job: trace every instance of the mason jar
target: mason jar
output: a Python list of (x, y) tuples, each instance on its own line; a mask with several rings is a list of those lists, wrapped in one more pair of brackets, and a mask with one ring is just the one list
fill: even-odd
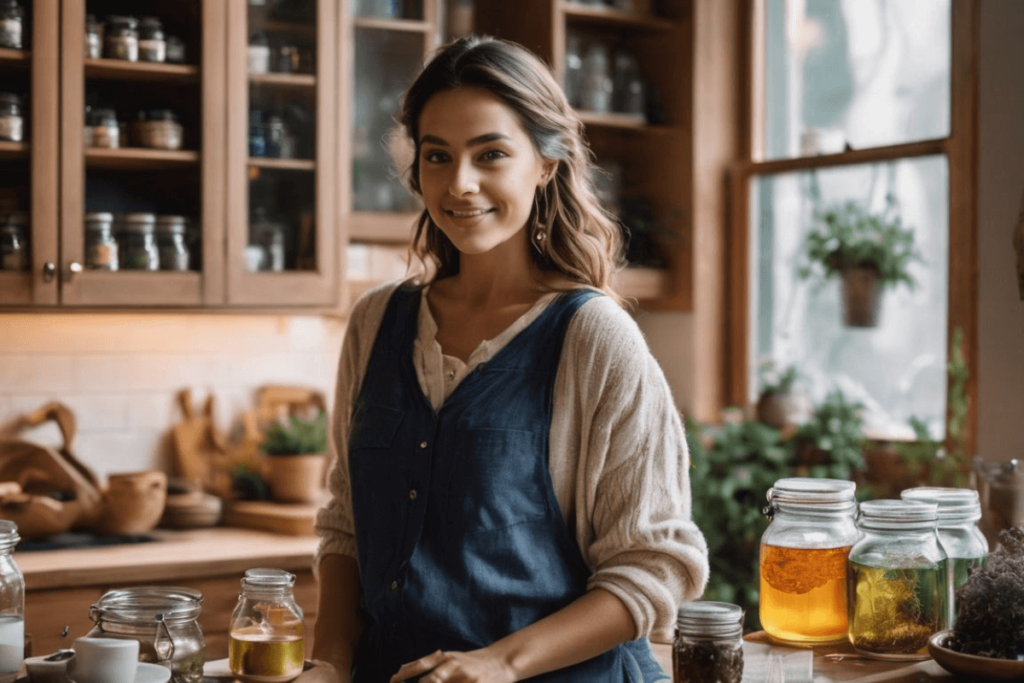
[(86, 19), (85, 50), (85, 57), (89, 59), (97, 59), (102, 56), (103, 48), (103, 35), (104, 31), (102, 23), (98, 21), (95, 15), (91, 14), (87, 14)]
[(0, 140), (15, 142), (22, 142), (24, 138), (24, 114), (21, 97), (14, 93), (2, 92), (0, 96)]
[(23, 576), (13, 557), (13, 552), (20, 538), (15, 521), (0, 520), (0, 675), (10, 675), (11, 679), (20, 671), (24, 657), (25, 633), (25, 585)]
[(120, 249), (120, 264), (122, 269), (155, 271), (160, 269), (159, 253), (155, 237), (156, 223), (156, 215), (151, 213), (129, 213), (123, 215), (121, 220), (119, 245)]
[(16, 0), (0, 0), (0, 48), (15, 49), (23, 49), (24, 21), (25, 11)]
[(927, 643), (932, 634), (947, 628), (948, 567), (946, 555), (939, 541), (937, 530), (937, 504), (883, 499), (861, 503), (858, 525), (863, 535), (849, 553), (849, 641), (858, 652), (872, 658), (894, 660), (919, 660), (928, 658)]
[(26, 212), (11, 212), (0, 226), (0, 270), (11, 271), (25, 271), (30, 269), (30, 256), (28, 240), (28, 221)]
[(156, 219), (156, 233), (159, 255), (160, 269), (168, 271), (188, 271), (190, 266), (190, 253), (186, 240), (187, 224), (184, 216), (170, 215), (159, 215)]
[(674, 683), (741, 683), (743, 676), (743, 626), (744, 612), (739, 606), (729, 603), (709, 601), (683, 603), (678, 613), (672, 652), (673, 678)]
[(138, 21), (135, 17), (114, 15), (107, 18), (105, 33), (105, 56), (108, 58), (125, 60), (134, 62), (138, 60), (139, 48)]
[(803, 646), (843, 641), (847, 634), (846, 563), (851, 547), (857, 542), (855, 484), (846, 480), (798, 477), (779, 479), (767, 493), (770, 522), (761, 538), (759, 567), (760, 591), (759, 615), (764, 630), (771, 639), (779, 642)]
[(956, 590), (967, 581), (972, 573), (984, 564), (989, 550), (988, 542), (978, 525), (982, 513), (978, 492), (972, 489), (940, 487), (919, 487), (901, 491), (901, 499), (937, 504), (937, 528), (939, 541), (947, 556), (948, 564), (948, 624), (951, 629), (954, 625), (956, 612)]
[(242, 590), (230, 619), (229, 632), (229, 664), (231, 672), (253, 683), (277, 683), (295, 678), (303, 671), (305, 646), (303, 612), (294, 599), (292, 591), (295, 581), (295, 575), (280, 569), (254, 568), (246, 571), (241, 581)]
[(112, 213), (106, 212), (93, 212), (84, 214), (85, 234), (85, 263), (87, 268), (99, 270), (115, 271), (119, 270), (118, 247), (114, 234), (114, 217)]
[(171, 670), (173, 683), (200, 683), (205, 662), (205, 640), (198, 619), (202, 609), (203, 594), (193, 589), (181, 587), (154, 587), (129, 588), (108, 591), (90, 609), (90, 618), (95, 624), (86, 636), (137, 640), (140, 644), (139, 661), (163, 665)]
[(165, 36), (162, 24), (159, 18), (150, 16), (141, 18), (138, 31), (138, 44), (139, 60), (147, 62), (162, 63), (166, 61), (166, 45)]

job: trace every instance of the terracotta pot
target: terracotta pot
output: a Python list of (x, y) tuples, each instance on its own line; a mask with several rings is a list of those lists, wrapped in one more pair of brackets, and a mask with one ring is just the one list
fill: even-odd
[(324, 490), (324, 483), (327, 461), (327, 453), (318, 454), (286, 455), (264, 456), (263, 461), (264, 475), (270, 489), (271, 498), (277, 502), (300, 503), (317, 502)]
[(875, 327), (877, 323), (881, 300), (882, 288), (879, 282), (879, 274), (876, 269), (868, 267), (851, 267), (843, 270), (842, 277), (842, 300), (845, 325), (852, 327)]
[(755, 407), (757, 421), (783, 431), (807, 421), (813, 415), (813, 406), (808, 396), (805, 394), (789, 390), (762, 393)]

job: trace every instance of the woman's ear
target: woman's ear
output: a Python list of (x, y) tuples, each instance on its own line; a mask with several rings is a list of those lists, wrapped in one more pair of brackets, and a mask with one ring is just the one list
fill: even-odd
[(540, 188), (544, 189), (547, 184), (554, 178), (558, 166), (558, 162), (554, 160), (545, 160), (541, 181)]

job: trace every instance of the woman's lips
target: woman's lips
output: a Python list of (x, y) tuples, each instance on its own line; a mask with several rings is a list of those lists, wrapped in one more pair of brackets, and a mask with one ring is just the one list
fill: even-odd
[(477, 208), (479, 209), (463, 209), (461, 210), (449, 209), (444, 210), (450, 215), (457, 218), (464, 218), (480, 216), (489, 212), (493, 209)]

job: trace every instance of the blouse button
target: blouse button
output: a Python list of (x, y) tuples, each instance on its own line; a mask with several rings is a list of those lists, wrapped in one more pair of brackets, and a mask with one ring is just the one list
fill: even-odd
[(418, 494), (416, 489), (410, 489), (409, 493), (408, 494), (410, 500), (414, 500), (417, 498)]
[(426, 449), (428, 445), (428, 442), (426, 441), (422, 441), (419, 445), (420, 448), (422, 449)]
[(455, 377), (455, 373), (452, 369), (447, 372), (447, 380), (449, 381), (453, 381)]
[(393, 591), (397, 590), (398, 586), (398, 584), (397, 580), (393, 581), (392, 581), (389, 587), (391, 591)]

